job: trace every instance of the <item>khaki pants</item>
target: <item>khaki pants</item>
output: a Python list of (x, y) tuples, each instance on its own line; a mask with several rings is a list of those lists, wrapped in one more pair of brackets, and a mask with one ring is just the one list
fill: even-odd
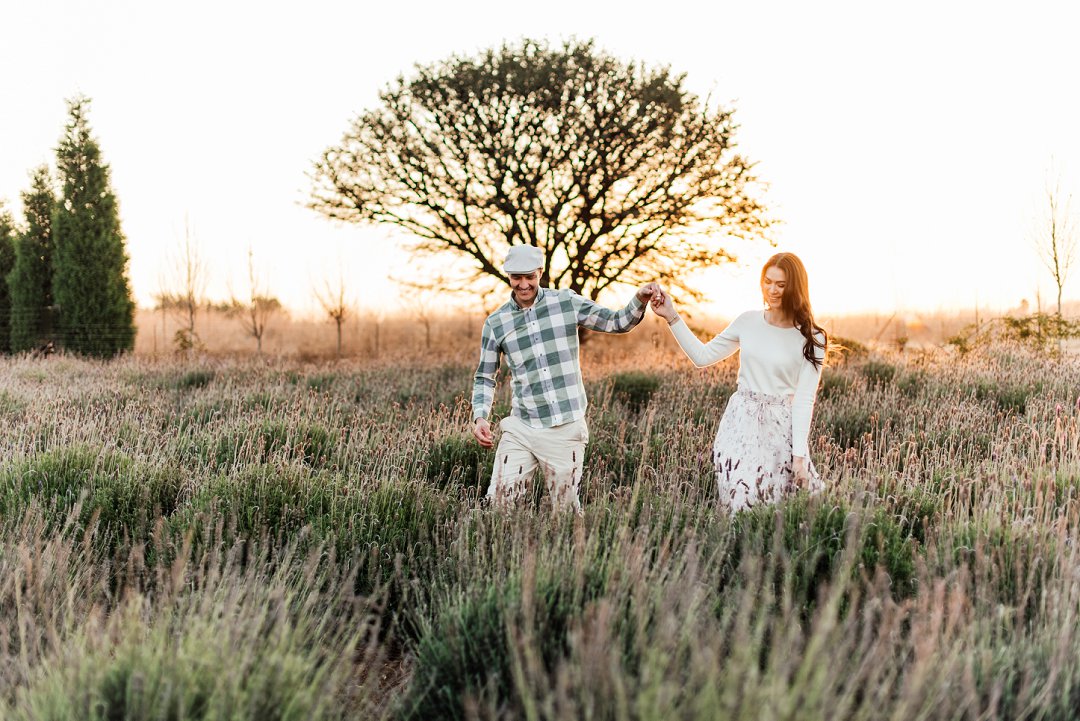
[(512, 505), (524, 495), (526, 485), (538, 467), (542, 469), (553, 509), (569, 508), (579, 512), (581, 508), (578, 496), (585, 448), (588, 441), (588, 430), (584, 418), (552, 428), (534, 428), (516, 417), (508, 416), (500, 421), (501, 434), (487, 495), (496, 506)]

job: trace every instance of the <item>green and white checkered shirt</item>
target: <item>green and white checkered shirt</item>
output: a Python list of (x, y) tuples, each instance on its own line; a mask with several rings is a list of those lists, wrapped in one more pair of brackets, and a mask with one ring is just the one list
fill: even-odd
[(490, 413), (501, 355), (506, 357), (512, 376), (512, 415), (535, 427), (549, 428), (572, 422), (584, 416), (587, 404), (579, 363), (578, 326), (602, 332), (621, 333), (633, 329), (644, 317), (645, 307), (635, 294), (629, 304), (619, 311), (610, 310), (569, 290), (538, 288), (536, 300), (530, 308), (520, 308), (513, 298), (489, 316), (483, 325), (480, 360), (475, 376), (472, 402), (474, 418), (487, 418)]

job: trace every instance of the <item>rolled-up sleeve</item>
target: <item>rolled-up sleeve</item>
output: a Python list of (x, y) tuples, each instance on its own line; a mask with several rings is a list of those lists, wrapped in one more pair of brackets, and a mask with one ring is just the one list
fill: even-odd
[(487, 418), (490, 414), (496, 383), (496, 378), (500, 360), (500, 352), (490, 320), (484, 322), (482, 332), (480, 358), (474, 377), (472, 401), (472, 418)]
[(578, 326), (605, 333), (622, 333), (630, 331), (640, 323), (645, 313), (645, 307), (635, 294), (629, 303), (620, 310), (612, 310), (574, 293), (573, 300)]

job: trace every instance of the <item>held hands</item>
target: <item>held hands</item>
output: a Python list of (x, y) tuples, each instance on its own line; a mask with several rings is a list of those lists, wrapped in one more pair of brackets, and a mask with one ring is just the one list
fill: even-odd
[(637, 293), (638, 299), (642, 302), (650, 305), (655, 313), (669, 322), (670, 325), (678, 316), (670, 297), (657, 282), (650, 282), (639, 289)]
[(675, 321), (678, 317), (676, 310), (670, 296), (662, 291), (662, 288), (658, 293), (654, 294), (651, 300), (651, 306), (654, 313), (668, 321), (669, 324)]
[(473, 429), (474, 436), (482, 447), (487, 448), (491, 448), (494, 443), (494, 437), (489, 422), (483, 418), (478, 418), (474, 420)]
[(655, 282), (650, 282), (638, 289), (636, 296), (642, 303), (646, 304), (655, 299), (659, 295), (663, 295), (662, 290), (659, 284)]

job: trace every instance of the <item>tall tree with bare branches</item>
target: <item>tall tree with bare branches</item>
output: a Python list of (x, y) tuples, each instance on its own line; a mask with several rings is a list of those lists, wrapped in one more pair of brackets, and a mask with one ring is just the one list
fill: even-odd
[(684, 281), (689, 271), (731, 260), (730, 238), (766, 239), (770, 224), (750, 162), (736, 151), (733, 111), (700, 99), (685, 88), (683, 74), (616, 59), (588, 41), (553, 46), (528, 40), (486, 51), (477, 57), (456, 57), (417, 69), (411, 78), (400, 77), (380, 94), (381, 105), (359, 114), (338, 144), (329, 148), (315, 164), (310, 207), (334, 220), (395, 226), (409, 232), (416, 253), (457, 254), (469, 268), (464, 277), (432, 276), (443, 288), (462, 289), (507, 282), (500, 269), (505, 250), (513, 244), (531, 244), (545, 249), (544, 284), (573, 290), (592, 299), (617, 282), (635, 285), (658, 279), (694, 297), (700, 295)]

